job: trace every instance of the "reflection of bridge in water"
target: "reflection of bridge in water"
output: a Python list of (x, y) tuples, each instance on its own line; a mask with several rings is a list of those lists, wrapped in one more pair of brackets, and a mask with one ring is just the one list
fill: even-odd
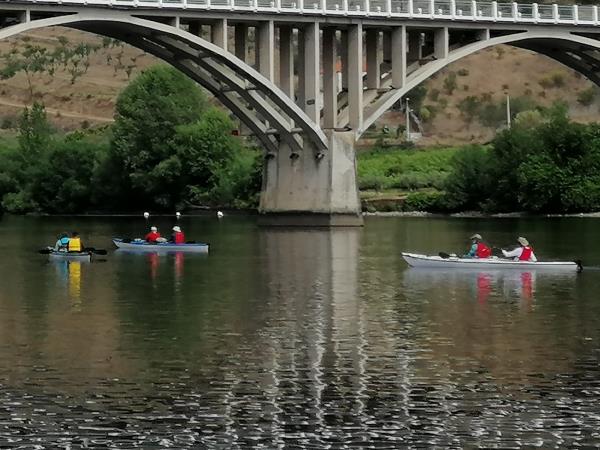
[[(79, 0), (36, 2), (23, 0), (0, 5), (0, 39), (42, 27), (64, 25), (125, 41), (174, 65), (205, 87), (239, 118), (264, 147), (266, 161), (261, 199), (262, 218), (276, 217), (275, 223), (357, 224), (361, 222), (355, 175), (354, 141), (408, 91), (449, 64), (482, 49), (499, 44), (507, 44), (544, 54), (574, 69), (599, 85), (600, 55), (598, 7), (505, 3), (459, 0)], [(251, 42), (255, 51), (249, 52)]]

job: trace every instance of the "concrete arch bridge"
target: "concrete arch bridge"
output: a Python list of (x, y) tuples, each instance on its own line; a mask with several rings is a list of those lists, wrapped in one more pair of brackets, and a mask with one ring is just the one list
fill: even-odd
[(452, 62), (490, 46), (508, 44), (544, 54), (572, 68), (600, 86), (600, 24), (597, 6), (571, 6), (486, 2), (467, 0), (45, 0), (11, 0), (0, 3), (0, 39), (47, 26), (66, 26), (118, 39), (151, 53), (185, 72), (219, 99), (256, 136), (266, 150), (260, 209), (262, 222), (280, 225), (357, 225), (362, 223), (356, 180), (354, 143), (369, 126), (411, 89)]

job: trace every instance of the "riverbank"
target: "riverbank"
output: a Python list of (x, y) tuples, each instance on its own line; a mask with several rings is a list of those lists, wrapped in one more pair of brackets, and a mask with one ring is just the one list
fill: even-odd
[(501, 213), (490, 214), (474, 211), (470, 212), (452, 213), (447, 214), (441, 213), (434, 213), (423, 211), (403, 211), (373, 212), (366, 211), (362, 214), (366, 217), (429, 217), (452, 218), (496, 218), (500, 219), (523, 218), (575, 218), (579, 217), (584, 218), (600, 218), (600, 212), (569, 214), (534, 214), (525, 212)]

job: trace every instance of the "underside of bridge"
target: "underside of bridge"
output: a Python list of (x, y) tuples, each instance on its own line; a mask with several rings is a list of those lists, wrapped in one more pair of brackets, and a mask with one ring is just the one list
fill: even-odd
[(368, 127), (413, 88), (452, 62), (493, 45), (507, 44), (544, 54), (576, 70), (600, 86), (600, 45), (594, 28), (573, 30), (564, 27), (450, 22), (347, 19), (329, 20), (281, 15), (235, 14), (224, 12), (214, 14), (183, 11), (95, 8), (90, 6), (66, 7), (23, 2), (19, 4), (3, 4), (0, 8), (0, 39), (41, 27), (63, 25), (118, 39), (153, 54), (180, 69), (208, 90), (239, 118), (246, 132), (254, 136), (264, 149), (265, 160), (260, 208), (262, 222), (274, 225), (360, 225), (362, 221), (356, 178), (354, 144)]

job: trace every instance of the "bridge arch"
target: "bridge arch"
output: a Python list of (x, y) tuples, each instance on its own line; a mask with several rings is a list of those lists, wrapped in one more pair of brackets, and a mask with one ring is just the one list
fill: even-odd
[(406, 77), (406, 82), (402, 88), (393, 89), (380, 96), (366, 108), (365, 120), (362, 129), (357, 131), (356, 136), (357, 141), (363, 133), (388, 110), (411, 90), (450, 64), (481, 50), (501, 44), (505, 44), (533, 51), (547, 56), (582, 74), (595, 84), (600, 86), (600, 54), (592, 56), (589, 52), (600, 51), (600, 41), (587, 37), (569, 32), (550, 32), (542, 30), (535, 30), (500, 36), (475, 42), (464, 46), (450, 52), (446, 58), (432, 61), (420, 67)]
[(81, 12), (34, 20), (28, 20), (0, 29), (0, 39), (41, 28), (56, 26), (65, 26), (117, 39), (154, 55), (184, 72), (214, 95), (226, 107), (244, 123), (262, 143), (267, 151), (277, 153), (281, 143), (293, 153), (299, 153), (304, 147), (302, 139), (307, 139), (318, 152), (328, 148), (327, 138), (321, 129), (282, 91), (272, 82), (246, 63), (220, 47), (177, 27), (123, 13), (104, 10), (101, 15)]

